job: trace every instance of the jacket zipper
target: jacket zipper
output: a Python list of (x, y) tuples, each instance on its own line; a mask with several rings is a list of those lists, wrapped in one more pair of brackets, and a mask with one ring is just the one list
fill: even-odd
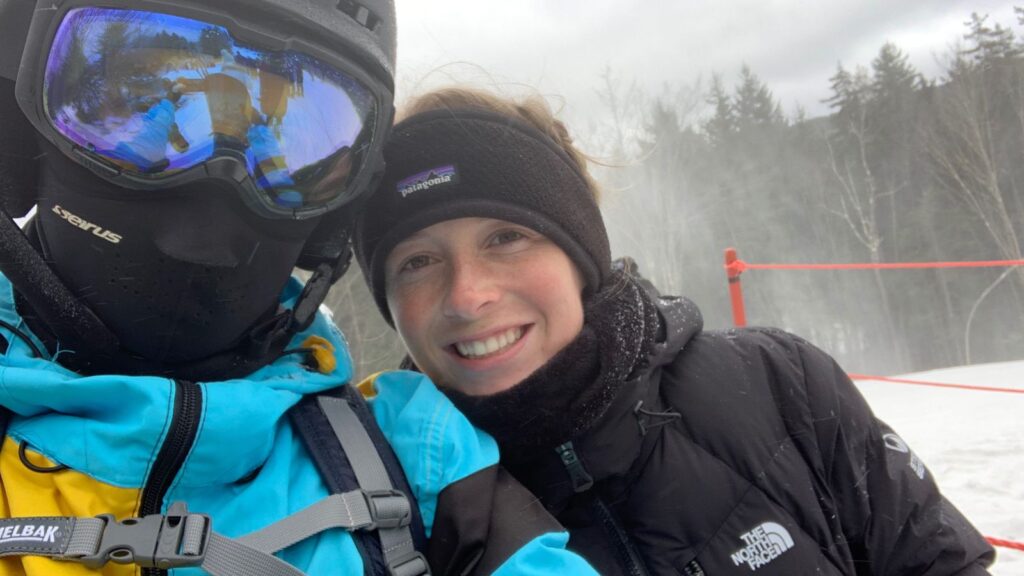
[[(195, 383), (176, 379), (174, 408), (168, 433), (153, 465), (142, 492), (139, 516), (160, 513), (165, 496), (191, 449), (197, 433), (202, 405), (202, 398), (200, 387)], [(155, 568), (146, 568), (141, 571), (143, 576), (165, 576), (168, 571)]]
[(580, 493), (588, 490), (593, 486), (594, 480), (587, 471), (583, 463), (575, 452), (573, 444), (569, 441), (556, 447), (555, 450), (570, 477), (573, 487), (574, 493)]
[[(591, 502), (607, 535), (612, 538), (618, 552), (622, 566), (630, 576), (647, 576), (648, 573), (641, 559), (632, 542), (599, 496), (595, 496)], [(579, 457), (571, 441), (555, 447), (555, 450), (570, 477), (575, 493), (587, 492), (594, 484), (594, 480)]]
[(704, 571), (700, 565), (695, 559), (685, 565), (684, 570), (684, 574), (687, 576), (706, 576)]
[(600, 498), (595, 498), (592, 504), (599, 516), (606, 533), (614, 540), (622, 565), (630, 576), (649, 576), (646, 568), (628, 535), (619, 524), (605, 504)]

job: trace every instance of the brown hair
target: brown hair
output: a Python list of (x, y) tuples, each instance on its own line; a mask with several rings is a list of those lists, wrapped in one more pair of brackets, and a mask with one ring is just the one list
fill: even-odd
[(588, 163), (594, 161), (576, 147), (564, 123), (557, 119), (547, 101), (541, 95), (532, 95), (517, 99), (506, 97), (480, 89), (454, 86), (439, 89), (414, 97), (399, 110), (398, 121), (418, 114), (439, 109), (479, 109), (498, 113), (525, 121), (548, 136), (559, 145), (576, 165), (583, 176), (595, 202), (600, 200), (599, 187), (587, 169)]

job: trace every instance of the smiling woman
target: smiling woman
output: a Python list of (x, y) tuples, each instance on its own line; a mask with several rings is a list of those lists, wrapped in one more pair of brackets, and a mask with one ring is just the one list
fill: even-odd
[(356, 225), (355, 250), (379, 309), (402, 337), (414, 366), (430, 376), (471, 420), (498, 440), (503, 464), (570, 530), (570, 545), (603, 574), (718, 574), (933, 575), (984, 575), (994, 553), (984, 540), (942, 496), (921, 462), (890, 428), (875, 418), (856, 389), (830, 357), (799, 337), (772, 328), (704, 333), (699, 311), (687, 299), (662, 296), (626, 261), (612, 263), (606, 233), (584, 157), (540, 98), (518, 103), (475, 91), (451, 89), (422, 96), (395, 128), (384, 152), (388, 168), (376, 193), (364, 205)]

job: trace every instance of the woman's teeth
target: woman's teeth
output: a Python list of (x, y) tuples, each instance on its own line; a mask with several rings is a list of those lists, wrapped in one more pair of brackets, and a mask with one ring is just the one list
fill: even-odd
[(454, 346), (460, 356), (472, 359), (476, 359), (492, 355), (499, 352), (516, 343), (522, 336), (524, 330), (520, 327), (516, 327), (502, 333), (483, 340), (463, 342), (456, 343)]

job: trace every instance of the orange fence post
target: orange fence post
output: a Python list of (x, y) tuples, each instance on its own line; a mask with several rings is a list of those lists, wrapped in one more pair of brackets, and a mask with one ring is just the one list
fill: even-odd
[(744, 306), (740, 276), (742, 272), (742, 263), (737, 256), (737, 252), (735, 248), (727, 248), (725, 251), (725, 265), (729, 287), (734, 323), (735, 326), (740, 327), (746, 326), (745, 310)]

